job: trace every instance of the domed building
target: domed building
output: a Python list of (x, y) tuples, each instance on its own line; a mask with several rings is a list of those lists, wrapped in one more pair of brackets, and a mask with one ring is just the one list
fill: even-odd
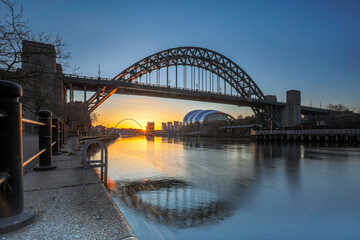
[(209, 123), (220, 122), (225, 122), (230, 120), (234, 120), (234, 118), (230, 115), (220, 111), (216, 110), (193, 110), (186, 114), (183, 119), (183, 125), (186, 126), (193, 124), (201, 124), (201, 125)]

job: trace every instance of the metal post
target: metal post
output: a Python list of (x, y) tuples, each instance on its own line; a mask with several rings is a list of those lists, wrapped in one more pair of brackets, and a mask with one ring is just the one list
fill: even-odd
[(176, 71), (175, 70), (176, 74), (175, 72), (176, 76), (176, 89), (178, 86), (178, 81), (177, 74), (178, 76), (177, 69), (177, 65), (175, 65)]
[(64, 124), (65, 123), (61, 122), (61, 143), (63, 148), (64, 148), (65, 142), (64, 135), (65, 137), (64, 131), (65, 133)]
[(74, 93), (72, 84), (70, 82), (70, 102), (73, 103), (74, 101)]
[(59, 125), (59, 147), (62, 148), (63, 148), (63, 133), (62, 135), (63, 131), (63, 124), (60, 120)]
[(21, 122), (22, 110), (21, 104), (18, 97), (22, 96), (22, 91), (21, 86), (15, 83), (7, 81), (0, 81), (0, 112), (3, 113), (0, 119), (0, 154), (1, 158), (0, 165), (0, 175), (7, 179), (0, 189), (0, 233), (3, 233), (15, 230), (25, 226), (33, 222), (36, 215), (32, 213), (24, 212), (23, 169), (22, 140), (22, 126)]
[(205, 70), (205, 91), (207, 91), (207, 70)]
[(87, 92), (86, 87), (86, 83), (84, 86), (84, 104), (86, 102), (87, 98), (86, 94)]
[(33, 170), (47, 170), (56, 168), (57, 166), (52, 164), (52, 129), (51, 124), (52, 126), (52, 121), (51, 117), (52, 115), (51, 111), (45, 110), (40, 110), (39, 113), (39, 121), (45, 124), (44, 126), (39, 126), (39, 150), (46, 148), (46, 150), (44, 154), (40, 155), (39, 160), (39, 165), (35, 166)]
[(194, 67), (190, 66), (190, 90), (194, 89), (193, 88), (193, 68)]
[(60, 145), (59, 130), (59, 118), (54, 118), (52, 119), (52, 123), (55, 127), (53, 129), (53, 142), (57, 142), (53, 145), (52, 150), (52, 154), (54, 155), (58, 155), (62, 154), (59, 150)]
[(66, 127), (63, 121), (62, 123), (62, 143), (64, 147), (66, 140)]
[(204, 69), (201, 70), (202, 74), (201, 73), (202, 76), (202, 91), (204, 91)]
[(200, 85), (201, 87), (200, 82), (200, 68), (198, 68), (198, 89), (200, 92)]
[(186, 65), (183, 65), (183, 75), (184, 81), (183, 79), (184, 83), (184, 89), (188, 88), (187, 87), (187, 76)]
[(64, 122), (64, 134), (65, 134), (64, 138), (64, 142), (67, 142), (68, 138), (68, 128), (65, 124)]
[(211, 73), (209, 70), (209, 74), (207, 75), (209, 75), (208, 80), (209, 78), (208, 89), (209, 87), (209, 92), (211, 92)]
[(166, 81), (167, 83), (167, 87), (169, 87), (169, 79), (168, 75), (169, 73), (169, 69), (168, 71), (169, 66), (168, 65), (166, 70), (167, 70), (166, 74), (167, 73), (166, 79), (167, 77)]

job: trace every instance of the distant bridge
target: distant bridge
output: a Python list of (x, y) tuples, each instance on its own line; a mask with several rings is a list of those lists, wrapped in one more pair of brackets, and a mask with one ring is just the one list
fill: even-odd
[[(199, 101), (228, 104), (250, 107), (258, 118), (262, 121), (264, 125), (269, 125), (270, 122), (276, 126), (282, 126), (282, 111), (287, 108), (287, 103), (277, 101), (265, 96), (257, 85), (248, 74), (230, 59), (214, 51), (208, 49), (196, 47), (179, 47), (162, 51), (149, 56), (137, 62), (120, 73), (112, 79), (106, 78), (98, 78), (64, 74), (63, 79), (66, 88), (70, 90), (70, 101), (74, 100), (74, 90), (84, 91), (84, 102), (87, 105), (89, 114), (114, 94), (122, 94), (146, 96), (170, 98)], [(294, 110), (299, 120), (301, 114), (326, 114), (331, 112), (325, 109), (302, 106), (298, 103), (294, 104), (295, 108), (293, 107), (288, 108), (290, 114), (284, 114), (291, 117)], [(86, 95), (86, 91), (95, 92), (89, 99)]]
[(139, 127), (140, 125), (140, 129), (143, 130), (144, 128), (139, 122), (134, 119), (130, 118), (126, 118), (122, 120), (117, 123), (113, 128), (113, 129), (117, 129), (115, 128), (121, 123), (125, 121), (131, 121), (135, 122)]

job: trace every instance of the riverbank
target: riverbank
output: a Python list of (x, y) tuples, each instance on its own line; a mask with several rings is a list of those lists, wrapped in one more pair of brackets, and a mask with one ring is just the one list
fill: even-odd
[(69, 140), (63, 151), (68, 153), (53, 156), (53, 164), (57, 165), (56, 170), (46, 171), (36, 171), (30, 170), (24, 177), (25, 211), (33, 212), (37, 212), (38, 216), (34, 223), (22, 229), (2, 235), (2, 239), (114, 239), (137, 239), (133, 231), (122, 214), (113, 201), (96, 173), (93, 169), (83, 169), (81, 162), (81, 152), (77, 151), (78, 147), (77, 140), (74, 138)]

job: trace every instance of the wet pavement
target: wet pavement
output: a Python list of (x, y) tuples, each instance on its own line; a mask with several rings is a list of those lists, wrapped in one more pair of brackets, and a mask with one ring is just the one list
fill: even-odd
[[(57, 165), (57, 169), (46, 171), (36, 171), (30, 170), (24, 177), (25, 201), (25, 211), (32, 212), (37, 212), (38, 216), (34, 223), (22, 229), (16, 231), (1, 235), (1, 239), (128, 239), (137, 239), (133, 231), (120, 211), (113, 201), (96, 173), (93, 169), (83, 169), (81, 162), (81, 151), (79, 151), (76, 139), (70, 139), (64, 150), (68, 152), (60, 155), (53, 155), (53, 164)], [(28, 150), (32, 151), (37, 150), (37, 143), (34, 137), (26, 137), (24, 140), (24, 160), (33, 153)]]

